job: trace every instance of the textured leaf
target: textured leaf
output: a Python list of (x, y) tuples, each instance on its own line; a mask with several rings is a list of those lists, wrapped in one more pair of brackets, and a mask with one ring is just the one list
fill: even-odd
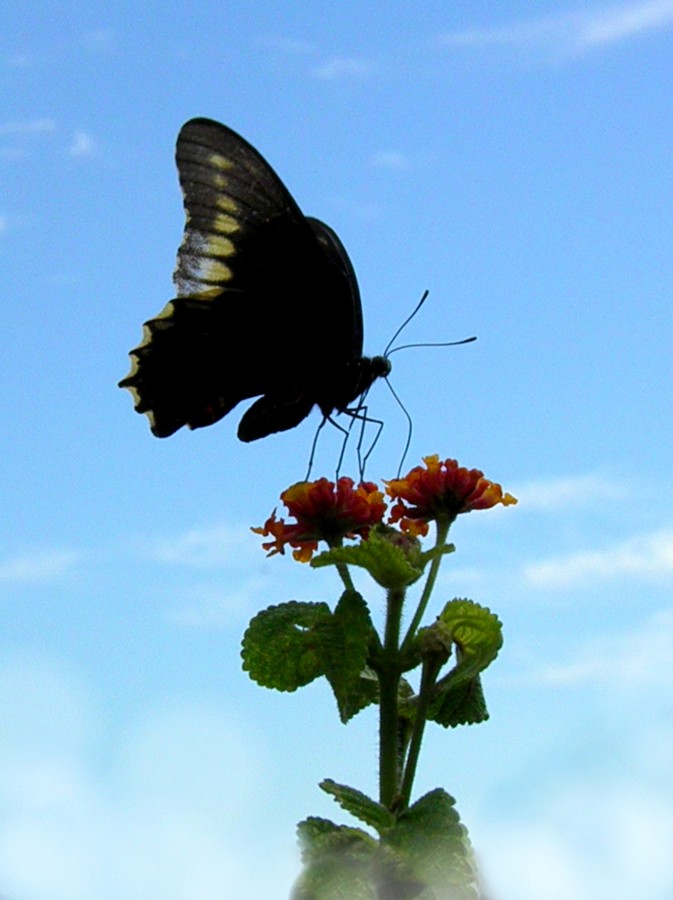
[(458, 664), (448, 677), (453, 681), (473, 679), (493, 661), (502, 645), (502, 625), (497, 616), (484, 607), (468, 599), (454, 599), (446, 604), (439, 618), (450, 631), (452, 639), (458, 646)]
[(461, 725), (477, 724), (489, 718), (480, 678), (476, 678), (465, 681), (460, 681), (454, 684), (450, 683), (445, 687), (440, 684), (436, 700), (432, 703), (428, 718), (445, 727), (455, 727)]
[(425, 900), (478, 900), (479, 896), (477, 873), (472, 850), (467, 834), (454, 807), (455, 801), (443, 789), (436, 789), (420, 799), (400, 815), (394, 828), (382, 838), (382, 844), (393, 850), (400, 863), (424, 888), (417, 896)]
[(244, 635), (242, 646), (243, 669), (249, 672), (251, 678), (262, 686), (284, 691), (293, 691), (324, 674), (324, 655), (319, 634), (322, 626), (331, 619), (332, 615), (326, 603), (290, 602), (270, 607), (256, 615), (251, 621)]
[(387, 589), (401, 589), (413, 583), (421, 576), (423, 569), (421, 562), (422, 554), (416, 554), (418, 565), (413, 565), (405, 551), (373, 530), (368, 539), (362, 541), (356, 545), (331, 549), (322, 553), (311, 561), (314, 568), (341, 563), (365, 568), (378, 584)]
[(330, 820), (311, 817), (299, 824), (298, 831), (305, 866), (292, 891), (291, 900), (378, 900), (371, 876), (373, 861), (378, 850), (377, 842), (363, 830), (333, 824)]
[(381, 832), (392, 827), (395, 823), (395, 817), (386, 807), (359, 791), (348, 786), (339, 784), (330, 779), (324, 779), (320, 784), (321, 789), (334, 797), (343, 808), (357, 818)]
[(335, 695), (341, 719), (344, 723), (364, 707), (375, 701), (377, 694), (377, 685), (369, 678), (362, 678), (366, 665), (369, 642), (373, 628), (366, 603), (358, 592), (347, 590), (342, 595), (332, 616), (321, 621), (316, 631), (319, 642), (323, 669)]

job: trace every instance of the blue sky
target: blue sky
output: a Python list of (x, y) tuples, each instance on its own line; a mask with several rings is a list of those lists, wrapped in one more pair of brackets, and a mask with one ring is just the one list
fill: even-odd
[[(263, 522), (285, 487), (303, 476), (317, 416), (294, 431), (247, 446), (236, 442), (237, 411), (215, 427), (158, 441), (115, 383), (128, 371), (127, 351), (140, 339), (140, 326), (172, 296), (171, 275), (184, 221), (172, 151), (181, 122), (198, 114), (221, 120), (248, 138), (277, 169), (304, 211), (332, 224), (350, 251), (363, 293), (366, 352), (381, 351), (426, 287), (431, 297), (406, 333), (406, 340), (479, 339), (466, 347), (397, 353), (391, 381), (415, 420), (409, 465), (434, 452), (482, 470), (520, 498), (519, 506), (462, 518), (436, 602), (465, 595), (495, 610), (504, 622), (506, 644), (484, 682), (492, 719), (470, 730), (429, 733), (417, 789), (443, 786), (453, 795), (475, 843), (493, 900), (668, 900), (673, 894), (673, 677), (673, 539), (670, 411), (673, 163), (673, 1), (608, 3), (499, 2), (169, 4), (74, 1), (62, 5), (6, 0), (0, 44), (0, 253), (4, 277), (1, 369), (3, 444), (0, 562), (0, 893), (12, 900), (197, 900), (284, 898), (299, 867), (293, 825), (307, 814), (340, 816), (315, 785), (325, 776), (375, 792), (375, 717), (366, 713), (344, 728), (323, 683), (286, 696), (256, 688), (240, 670), (239, 645), (247, 621), (259, 608), (288, 599), (335, 599), (339, 587), (329, 573), (265, 557), (247, 527)], [(370, 393), (370, 409), (387, 423), (367, 474), (375, 479), (394, 476), (405, 435), (404, 419), (382, 383)], [(323, 434), (315, 474), (332, 473), (338, 437)], [(382, 597), (362, 584), (375, 616), (381, 617)]]

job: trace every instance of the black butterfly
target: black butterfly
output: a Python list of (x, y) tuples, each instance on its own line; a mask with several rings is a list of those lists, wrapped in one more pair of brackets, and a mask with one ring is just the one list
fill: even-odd
[(259, 397), (241, 418), (237, 437), (247, 442), (297, 426), (316, 404), (326, 419), (334, 412), (344, 412), (379, 377), (387, 376), (391, 365), (385, 357), (362, 357), (363, 328), (360, 296), (354, 271), (345, 249), (332, 229), (318, 220), (304, 216), (276, 173), (252, 146), (232, 130), (212, 120), (199, 118), (188, 121), (177, 136), (176, 159), (187, 219), (174, 278), (177, 294), (156, 317), (145, 323), (143, 342), (131, 352), (132, 370), (119, 384), (132, 392), (136, 411), (147, 414), (153, 435), (167, 437), (184, 425), (201, 428), (219, 420), (243, 399)]

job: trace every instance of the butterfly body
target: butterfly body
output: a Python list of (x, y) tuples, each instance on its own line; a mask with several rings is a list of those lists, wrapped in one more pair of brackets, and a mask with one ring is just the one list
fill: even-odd
[(176, 157), (187, 220), (174, 277), (177, 294), (156, 317), (145, 323), (143, 342), (131, 352), (132, 370), (119, 384), (132, 392), (137, 412), (147, 413), (153, 433), (164, 438), (184, 426), (200, 428), (218, 421), (244, 399), (259, 397), (242, 418), (238, 432), (240, 440), (251, 441), (298, 425), (317, 404), (324, 417), (347, 410), (377, 377), (386, 376), (391, 367), (387, 359), (362, 357), (363, 325), (358, 285), (349, 258), (337, 235), (325, 223), (304, 216), (276, 174), (255, 149), (236, 133), (209, 119), (193, 119), (184, 125), (178, 137)]

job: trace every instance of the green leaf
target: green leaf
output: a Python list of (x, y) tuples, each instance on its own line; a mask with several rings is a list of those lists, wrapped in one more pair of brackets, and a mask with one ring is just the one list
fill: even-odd
[(251, 621), (243, 637), (242, 648), (243, 667), (254, 681), (263, 686), (283, 691), (293, 691), (324, 674), (324, 655), (319, 634), (323, 625), (331, 619), (332, 615), (327, 603), (290, 602), (270, 607), (256, 615)]
[(450, 639), (457, 647), (456, 657), (457, 663), (449, 673), (437, 682), (428, 712), (428, 718), (445, 727), (454, 727), (464, 724), (474, 724), (487, 720), (488, 714), (479, 674), (493, 661), (502, 645), (502, 626), (497, 617), (486, 608), (466, 599), (456, 599), (447, 603), (438, 619), (450, 635)]
[(316, 630), (324, 672), (334, 692), (342, 722), (346, 722), (359, 711), (377, 699), (377, 684), (365, 675), (369, 643), (373, 628), (366, 603), (358, 592), (348, 589), (342, 595), (332, 616), (321, 621)]
[(448, 677), (453, 681), (473, 679), (494, 660), (503, 643), (501, 622), (490, 610), (468, 599), (454, 599), (446, 604), (439, 618), (450, 631), (452, 639), (458, 647), (458, 663)]
[(396, 826), (383, 836), (381, 843), (394, 852), (400, 866), (407, 871), (410, 878), (423, 885), (423, 891), (417, 895), (424, 900), (479, 900), (478, 876), (472, 850), (467, 833), (454, 807), (455, 800), (442, 789), (436, 789), (427, 794), (398, 816)]
[(362, 829), (338, 825), (330, 820), (319, 817), (311, 816), (299, 823), (297, 827), (297, 831), (303, 862), (309, 862), (317, 859), (326, 853), (356, 847), (364, 847), (368, 853), (377, 848), (377, 841), (370, 835)]
[(365, 832), (359, 829), (336, 825), (328, 820), (311, 817), (299, 824), (298, 831), (305, 868), (292, 889), (291, 900), (379, 900), (371, 878), (372, 862), (378, 849), (377, 842)]
[(330, 779), (324, 779), (320, 784), (320, 788), (334, 797), (343, 808), (357, 818), (376, 829), (379, 833), (392, 827), (395, 823), (395, 817), (386, 807), (359, 791), (348, 786), (339, 784)]
[(479, 724), (489, 718), (480, 678), (476, 678), (444, 686), (440, 683), (438, 687), (438, 695), (432, 703), (428, 718), (445, 727), (455, 727), (461, 725)]
[(364, 568), (378, 584), (387, 589), (402, 589), (416, 581), (422, 574), (424, 566), (420, 565), (423, 554), (419, 553), (412, 554), (414, 558), (414, 564), (410, 560), (409, 555), (401, 547), (391, 543), (384, 533), (379, 535), (376, 530), (371, 530), (369, 538), (356, 545), (331, 549), (322, 553), (311, 561), (311, 566), (318, 567), (340, 563)]

